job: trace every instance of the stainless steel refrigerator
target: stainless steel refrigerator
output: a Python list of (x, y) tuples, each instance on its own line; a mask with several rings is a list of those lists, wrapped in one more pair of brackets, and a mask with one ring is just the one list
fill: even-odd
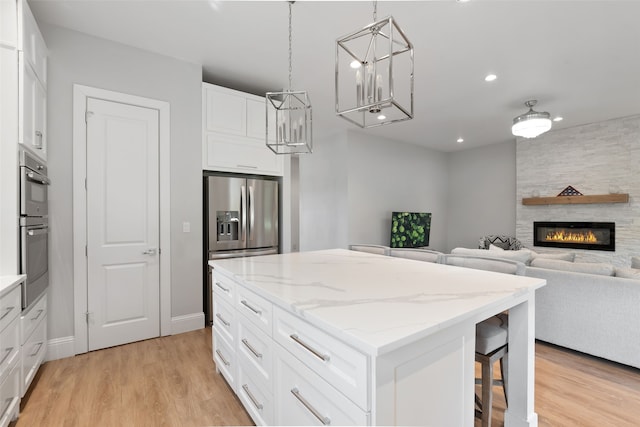
[[(205, 219), (206, 261), (215, 259), (273, 254), (278, 253), (279, 245), (279, 183), (277, 178), (246, 176), (216, 176), (205, 176), (204, 194), (205, 198)], [(205, 312), (208, 324), (212, 321), (210, 271), (207, 267), (207, 285), (205, 289)]]

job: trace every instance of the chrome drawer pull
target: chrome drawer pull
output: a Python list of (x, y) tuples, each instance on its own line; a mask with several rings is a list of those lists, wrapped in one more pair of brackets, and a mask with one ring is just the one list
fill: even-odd
[(258, 402), (257, 400), (250, 391), (247, 384), (244, 384), (242, 387), (245, 392), (256, 408), (261, 411), (263, 409), (263, 405)]
[(40, 309), (39, 311), (38, 309), (38, 313), (37, 316), (31, 319), (31, 321), (36, 321), (41, 315), (44, 311), (44, 309)]
[(230, 325), (230, 323), (223, 318), (220, 314), (221, 313), (217, 313), (216, 316), (226, 327), (229, 327)]
[(295, 334), (290, 334), (290, 338), (310, 352), (320, 359), (326, 362), (330, 360), (330, 356), (325, 354), (320, 353), (320, 352), (309, 345), (303, 341)]
[(37, 349), (31, 354), (27, 357), (32, 357), (36, 356), (39, 352), (43, 344), (43, 342), (40, 342), (36, 344)]
[(0, 318), (0, 321), (6, 317), (9, 313), (11, 313), (15, 307), (16, 306), (11, 306), (13, 307), (7, 307), (5, 310), (5, 311)]
[(0, 365), (2, 365), (5, 361), (9, 355), (10, 355), (14, 348), (15, 347), (10, 347), (5, 350), (6, 353), (0, 362)]
[(220, 351), (221, 350), (216, 350), (216, 353), (220, 358), (225, 366), (230, 366), (230, 364), (224, 357)]
[(229, 293), (230, 288), (224, 288), (226, 287), (222, 286), (220, 282), (215, 282), (216, 286), (223, 290), (224, 292)]
[(317, 411), (305, 398), (301, 396), (297, 387), (294, 387), (291, 392), (310, 412), (324, 425), (330, 425), (331, 423), (330, 418), (324, 416)]
[(242, 339), (242, 343), (258, 358), (262, 358), (262, 354), (256, 351), (253, 347), (246, 339)]
[(246, 300), (241, 300), (241, 304), (245, 305), (248, 308), (257, 315), (261, 315), (262, 311), (259, 310), (253, 307), (249, 304), (248, 304)]

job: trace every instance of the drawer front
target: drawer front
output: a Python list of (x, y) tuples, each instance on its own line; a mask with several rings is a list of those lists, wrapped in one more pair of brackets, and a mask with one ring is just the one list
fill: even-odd
[(288, 350), (321, 377), (343, 393), (364, 410), (369, 410), (368, 393), (368, 376), (369, 358), (361, 353), (302, 320), (297, 318), (281, 309), (276, 308), (274, 318), (274, 340)]
[(0, 426), (6, 426), (14, 419), (18, 416), (20, 400), (20, 368), (19, 363), (14, 363), (6, 379), (0, 384)]
[(275, 416), (276, 425), (369, 425), (369, 414), (360, 408), (329, 384), (281, 347), (277, 348), (275, 391), (277, 406)]
[(235, 303), (234, 299), (236, 291), (236, 286), (235, 282), (225, 276), (215, 272), (212, 273), (212, 281), (213, 279), (212, 287), (214, 295), (214, 301), (217, 297), (233, 306)]
[(241, 313), (255, 325), (257, 326), (270, 337), (272, 333), (272, 312), (273, 308), (272, 304), (263, 298), (248, 290), (238, 285), (237, 290), (238, 297), (236, 306), (239, 313)]
[(239, 370), (237, 393), (245, 408), (254, 421), (256, 425), (274, 425), (273, 414), (274, 407), (272, 390), (266, 390), (255, 381), (242, 367)]
[(45, 292), (43, 295), (28, 312), (24, 313), (21, 318), (21, 342), (24, 343), (33, 332), (41, 320), (46, 317), (47, 311), (47, 295)]
[(19, 316), (21, 311), (21, 286), (18, 286), (9, 293), (3, 296), (0, 300), (0, 331), (2, 331), (5, 327), (11, 323), (11, 321)]
[(237, 332), (237, 327), (236, 312), (231, 305), (217, 298), (214, 298), (213, 303), (213, 328), (221, 335), (225, 338), (232, 348), (235, 348), (235, 344)]
[(229, 343), (224, 340), (219, 333), (214, 330), (213, 335), (213, 359), (219, 372), (220, 372), (234, 391), (236, 390), (237, 364), (237, 360), (235, 352)]
[(249, 375), (257, 382), (268, 390), (272, 390), (273, 352), (273, 340), (261, 330), (245, 319), (241, 317), (238, 323), (238, 342), (237, 353), (241, 368), (246, 370)]
[(0, 334), (0, 382), (4, 380), (11, 368), (19, 358), (20, 344), (19, 324), (17, 319), (14, 318), (13, 322), (4, 329)]
[(28, 388), (45, 356), (47, 346), (46, 339), (46, 319), (42, 319), (26, 342), (22, 345), (22, 352), (21, 395), (24, 396), (24, 394)]

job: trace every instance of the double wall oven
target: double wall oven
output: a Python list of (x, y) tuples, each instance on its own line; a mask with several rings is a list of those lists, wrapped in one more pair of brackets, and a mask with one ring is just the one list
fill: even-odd
[(23, 310), (36, 300), (46, 290), (49, 281), (48, 264), (49, 229), (48, 224), (48, 188), (50, 181), (47, 176), (47, 169), (46, 165), (28, 152), (20, 150), (20, 225), (21, 273), (26, 275), (26, 280), (23, 285), (22, 294), (22, 304)]

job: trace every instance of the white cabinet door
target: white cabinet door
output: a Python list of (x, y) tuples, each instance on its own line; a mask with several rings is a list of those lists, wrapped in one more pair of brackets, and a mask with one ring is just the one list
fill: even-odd
[(46, 88), (47, 81), (47, 48), (41, 33), (38, 27), (35, 19), (26, 1), (22, 0), (21, 4), (23, 28), (22, 41), (20, 48), (24, 51), (25, 59), (30, 63), (34, 70), (36, 76)]
[(231, 135), (225, 135), (218, 133), (208, 133), (205, 135), (204, 148), (205, 154), (203, 168), (207, 170), (211, 170), (281, 176), (283, 173), (283, 161), (282, 156), (278, 156), (271, 152), (266, 146), (264, 140), (260, 140), (251, 138), (243, 138)]
[(203, 88), (204, 93), (205, 129), (210, 132), (219, 132), (236, 135), (246, 136), (246, 98), (238, 93), (233, 93), (236, 91), (227, 90), (209, 85), (204, 85)]
[(17, 10), (16, 8), (17, 4), (15, 0), (0, 0), (0, 44), (6, 46), (17, 47)]
[(19, 81), (19, 142), (28, 148), (37, 155), (46, 161), (47, 157), (46, 134), (46, 104), (47, 96), (46, 91), (39, 80), (37, 78), (31, 65), (25, 60), (22, 51), (19, 54), (19, 66), (20, 70)]
[(246, 99), (247, 107), (247, 136), (264, 140), (266, 127), (266, 108), (264, 100), (261, 101), (253, 99)]

